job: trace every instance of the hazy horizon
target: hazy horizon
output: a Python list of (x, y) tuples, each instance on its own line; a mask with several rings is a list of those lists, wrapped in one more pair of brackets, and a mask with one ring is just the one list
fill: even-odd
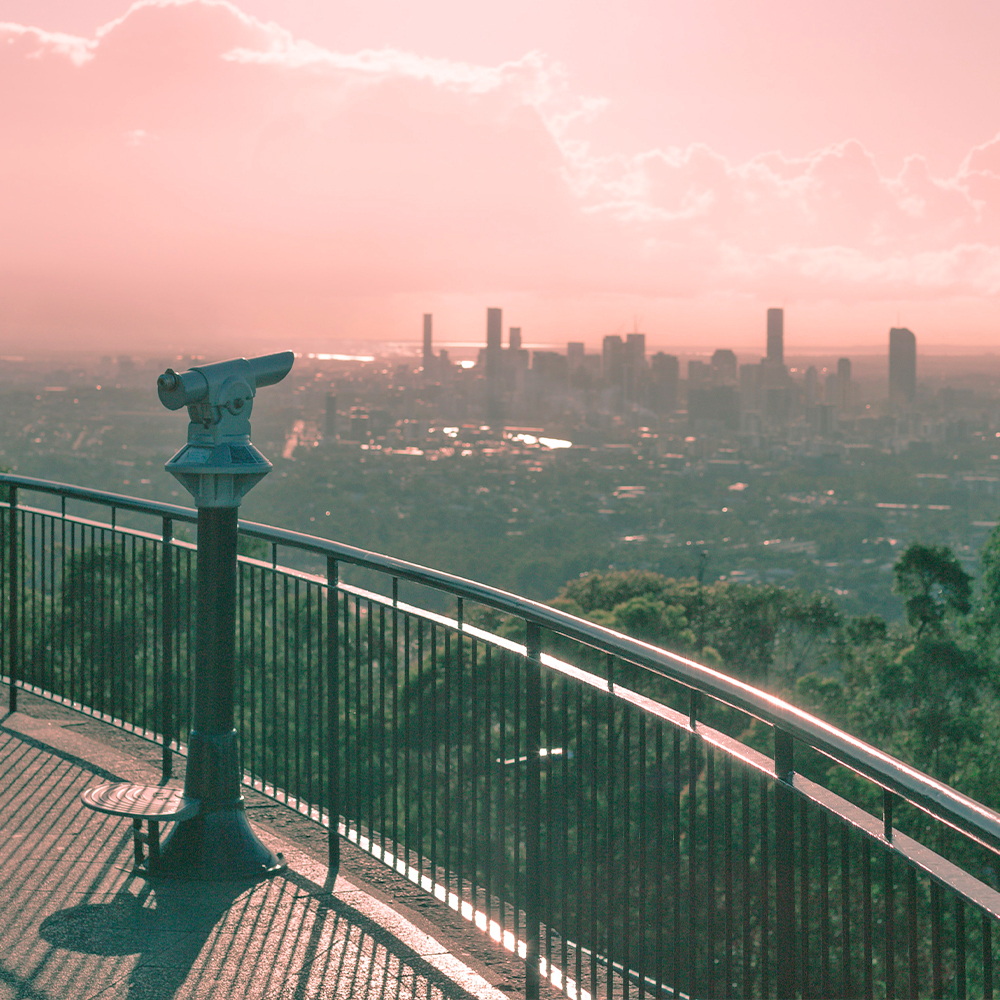
[(6, 0), (0, 32), (0, 72), (9, 100), (1, 133), (0, 354), (31, 348), (185, 350), (224, 354), (358, 342), (416, 342), (423, 312), (434, 313), (437, 345), (485, 339), (485, 308), (499, 305), (529, 343), (557, 345), (640, 329), (654, 348), (694, 354), (719, 347), (762, 354), (766, 307), (783, 306), (788, 354), (883, 353), (891, 325), (912, 328), (922, 354), (975, 354), (997, 344), (1000, 279), (1000, 125), (991, 100), (1000, 78), (990, 43), (1000, 28), (1000, 11), (969, 3), (945, 11), (932, 4), (845, 5), (834, 15), (780, 0), (762, 17), (729, 0), (675, 12), (635, 1), (616, 12), (554, 1), (476, 13), (452, 0), (433, 0), (416, 14), (393, 0), (335, 9), (302, 0), (145, 0), (139, 3)]

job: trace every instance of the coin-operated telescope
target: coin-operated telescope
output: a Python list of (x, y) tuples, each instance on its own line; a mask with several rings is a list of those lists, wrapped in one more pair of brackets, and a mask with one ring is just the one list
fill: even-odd
[(250, 416), (257, 389), (280, 382), (292, 368), (294, 352), (288, 351), (249, 359), (240, 358), (196, 367), (180, 374), (168, 368), (157, 380), (158, 396), (165, 407), (174, 410), (187, 406), (190, 417), (187, 444), (166, 464), (166, 468), (193, 496), (197, 507), (236, 507), (249, 490), (271, 470), (272, 465), (250, 441)]
[(189, 736), (184, 793), (201, 804), (198, 815), (177, 822), (156, 861), (150, 860), (151, 873), (210, 878), (261, 877), (282, 869), (284, 862), (259, 840), (246, 819), (241, 787), (239, 737), (234, 727), (236, 675), (235, 636), (237, 589), (238, 506), (246, 493), (270, 471), (272, 465), (250, 441), (250, 416), (257, 389), (280, 381), (289, 373), (294, 359), (292, 351), (250, 359), (238, 359), (197, 367), (179, 374), (169, 369), (157, 379), (158, 396), (167, 409), (189, 408), (188, 443), (164, 466), (193, 496), (198, 507), (195, 675), (192, 724)]

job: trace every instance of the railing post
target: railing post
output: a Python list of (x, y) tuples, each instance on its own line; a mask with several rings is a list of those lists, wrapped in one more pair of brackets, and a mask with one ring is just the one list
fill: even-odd
[(541, 629), (536, 623), (526, 622), (526, 752), (527, 760), (525, 816), (525, 973), (525, 1000), (538, 1000), (540, 983), (540, 908), (541, 902), (540, 859), (541, 695)]
[(9, 693), (9, 710), (12, 714), (17, 711), (17, 686), (20, 656), (18, 575), (17, 570), (18, 555), (17, 538), (17, 487), (10, 483), (8, 498), (9, 502), (8, 515), (8, 570), (7, 575), (8, 595), (7, 638)]
[(174, 732), (172, 695), (173, 691), (172, 667), (173, 663), (173, 640), (175, 628), (175, 615), (173, 571), (172, 522), (170, 517), (164, 517), (162, 523), (163, 557), (161, 567), (162, 604), (163, 610), (161, 625), (161, 648), (162, 708), (161, 731), (163, 736), (162, 759), (162, 777), (165, 782), (172, 776), (172, 755), (171, 744)]
[(327, 679), (328, 749), (327, 800), (329, 822), (328, 835), (328, 878), (331, 890), (336, 880), (340, 862), (339, 819), (340, 812), (339, 771), (339, 616), (339, 566), (336, 557), (327, 556)]
[[(795, 862), (794, 839), (794, 803), (791, 782), (794, 771), (793, 742), (790, 734), (776, 727), (774, 731), (775, 801), (775, 874), (777, 995), (780, 1000), (792, 1000), (796, 994), (795, 900), (794, 895)], [(761, 836), (768, 836), (765, 828)]]

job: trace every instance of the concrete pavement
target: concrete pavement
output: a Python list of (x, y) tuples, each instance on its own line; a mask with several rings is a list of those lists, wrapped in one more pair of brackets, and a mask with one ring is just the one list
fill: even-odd
[(130, 821), (88, 811), (80, 802), (80, 791), (102, 778), (157, 782), (147, 762), (74, 732), (74, 722), (38, 719), (19, 713), (0, 719), (0, 1000), (223, 998), (424, 998), (428, 1000), (507, 1000), (506, 996), (435, 937), (343, 874), (330, 887), (326, 866), (270, 833), (261, 837), (290, 862), (287, 873), (264, 881), (203, 883), (134, 877)]

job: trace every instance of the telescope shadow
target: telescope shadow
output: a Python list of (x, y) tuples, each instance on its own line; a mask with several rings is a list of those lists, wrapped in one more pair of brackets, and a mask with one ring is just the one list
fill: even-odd
[(102, 956), (135, 956), (130, 972), (103, 995), (141, 1000), (193, 996), (310, 998), (325, 997), (407, 998), (412, 997), (471, 1000), (473, 996), (386, 929), (322, 887), (292, 872), (256, 884), (196, 882), (130, 877), (111, 901), (78, 904), (49, 915), (40, 926), (40, 936), (56, 948)]

